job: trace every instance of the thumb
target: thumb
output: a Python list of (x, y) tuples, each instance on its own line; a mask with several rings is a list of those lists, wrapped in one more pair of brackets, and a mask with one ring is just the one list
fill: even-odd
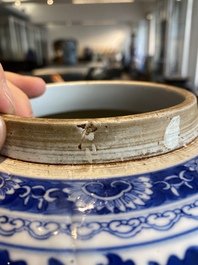
[(0, 150), (1, 150), (4, 144), (6, 137), (6, 126), (4, 121), (2, 117), (0, 117)]

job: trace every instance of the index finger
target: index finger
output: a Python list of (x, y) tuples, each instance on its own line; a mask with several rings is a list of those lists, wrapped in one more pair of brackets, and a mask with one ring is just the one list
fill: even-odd
[(5, 75), (7, 80), (14, 84), (14, 85), (22, 90), (29, 98), (33, 98), (38, 96), (44, 93), (46, 85), (43, 79), (39, 78), (40, 77), (26, 76), (10, 72), (6, 72), (5, 70)]

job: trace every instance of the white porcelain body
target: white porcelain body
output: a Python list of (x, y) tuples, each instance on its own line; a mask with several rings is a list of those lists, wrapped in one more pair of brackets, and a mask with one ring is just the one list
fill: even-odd
[[(12, 264), (17, 265), (68, 265), (72, 264), (81, 265), (174, 265), (197, 264), (198, 248), (198, 139), (195, 133), (197, 128), (193, 131), (194, 139), (182, 147), (175, 146), (174, 150), (155, 156), (113, 163), (59, 164), (41, 164), (17, 160), (0, 156), (0, 265)], [(182, 104), (182, 100), (176, 101), (176, 105)], [(5, 117), (6, 123), (9, 120)]]

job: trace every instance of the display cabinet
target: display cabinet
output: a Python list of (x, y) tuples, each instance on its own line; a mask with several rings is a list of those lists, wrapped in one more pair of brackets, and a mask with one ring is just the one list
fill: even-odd
[(24, 62), (22, 61), (34, 60), (38, 66), (43, 64), (46, 59), (46, 48), (45, 50), (47, 40), (46, 39), (46, 34), (45, 29), (32, 24), (28, 21), (14, 17), (15, 16), (10, 16), (3, 18), (0, 22), (0, 60), (3, 61)]

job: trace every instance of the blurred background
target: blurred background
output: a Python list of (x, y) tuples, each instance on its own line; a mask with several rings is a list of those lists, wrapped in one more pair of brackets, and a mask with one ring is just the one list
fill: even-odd
[(198, 11), (198, 0), (20, 0), (0, 0), (0, 60), (5, 70), (42, 77), (47, 82), (51, 82), (83, 80), (132, 80), (151, 81), (176, 85), (192, 91), (193, 93), (198, 94), (198, 36), (197, 32), (198, 22), (197, 9)]

